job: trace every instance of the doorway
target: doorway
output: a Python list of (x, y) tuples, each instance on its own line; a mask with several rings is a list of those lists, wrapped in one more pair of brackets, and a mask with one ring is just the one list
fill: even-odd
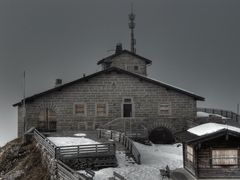
[(125, 98), (124, 97), (122, 106), (123, 112), (122, 113), (123, 117), (133, 117), (133, 103), (132, 98)]
[(48, 108), (41, 110), (39, 115), (38, 126), (38, 130), (43, 131), (47, 131), (49, 132), (56, 131), (56, 126), (57, 122), (56, 113), (52, 110)]

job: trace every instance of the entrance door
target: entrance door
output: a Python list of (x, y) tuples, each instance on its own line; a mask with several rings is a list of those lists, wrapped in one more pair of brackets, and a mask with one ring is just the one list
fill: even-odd
[(123, 104), (123, 117), (132, 117), (132, 104)]
[(56, 113), (53, 111), (47, 108), (42, 110), (41, 109), (39, 116), (38, 126), (38, 130), (43, 131), (56, 131)]

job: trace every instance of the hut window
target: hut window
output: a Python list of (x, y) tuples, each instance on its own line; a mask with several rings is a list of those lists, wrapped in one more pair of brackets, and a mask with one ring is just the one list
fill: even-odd
[(96, 106), (96, 115), (99, 116), (107, 116), (107, 104), (105, 103), (97, 103)]
[(237, 165), (238, 163), (238, 150), (212, 150), (212, 165)]
[(74, 105), (74, 113), (77, 115), (82, 115), (82, 116), (86, 115), (86, 105), (83, 103), (77, 103), (75, 104)]
[(159, 104), (159, 115), (171, 115), (171, 107), (170, 103), (165, 103), (167, 104)]
[(188, 161), (193, 162), (193, 147), (189, 146), (187, 146), (187, 159)]
[(137, 71), (139, 70), (139, 67), (138, 66), (134, 66), (134, 70)]

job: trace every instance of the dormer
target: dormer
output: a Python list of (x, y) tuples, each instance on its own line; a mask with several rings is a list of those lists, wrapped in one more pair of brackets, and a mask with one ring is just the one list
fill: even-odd
[(147, 66), (150, 65), (151, 65), (152, 61), (145, 58), (127, 50), (123, 50), (121, 44), (117, 44), (115, 52), (115, 54), (109, 56), (99, 61), (98, 62), (97, 64), (102, 66), (102, 70), (104, 70), (111, 67), (115, 67), (129, 71), (135, 73), (147, 76)]

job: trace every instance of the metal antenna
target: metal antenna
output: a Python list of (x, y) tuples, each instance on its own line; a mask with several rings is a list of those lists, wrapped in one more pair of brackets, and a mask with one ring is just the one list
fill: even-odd
[(23, 113), (24, 127), (24, 134), (26, 130), (26, 101), (25, 103), (26, 95), (26, 73), (24, 70), (23, 79)]
[(238, 103), (237, 105), (237, 112), (238, 116), (240, 112), (240, 105)]
[(129, 18), (130, 22), (129, 23), (129, 27), (131, 30), (131, 52), (136, 53), (136, 48), (134, 47), (136, 43), (136, 41), (134, 37), (134, 32), (135, 24), (134, 19), (135, 21), (135, 14), (133, 12), (133, 3), (131, 3), (131, 13), (129, 14)]

